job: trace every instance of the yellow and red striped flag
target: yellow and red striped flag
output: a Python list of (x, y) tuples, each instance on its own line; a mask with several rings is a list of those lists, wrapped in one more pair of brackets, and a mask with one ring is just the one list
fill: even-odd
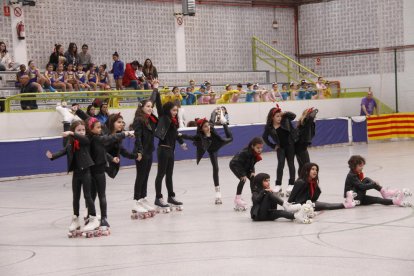
[(368, 140), (379, 140), (397, 138), (414, 138), (414, 113), (398, 113), (396, 114), (391, 114), (375, 116), (371, 116), (367, 118), (367, 122)]

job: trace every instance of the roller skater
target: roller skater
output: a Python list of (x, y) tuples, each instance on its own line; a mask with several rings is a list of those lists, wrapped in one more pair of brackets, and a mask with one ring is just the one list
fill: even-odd
[(88, 220), (88, 224), (83, 227), (82, 232), (82, 236), (87, 238), (98, 237), (102, 236), (103, 234), (105, 235), (109, 235), (109, 232), (107, 232), (103, 233), (101, 226), (100, 228), (100, 223), (98, 218), (96, 216), (92, 216), (90, 215)]
[(408, 189), (402, 189), (401, 191), (397, 189), (383, 188), (380, 191), (381, 194), (384, 199), (391, 199), (395, 197), (400, 192), (402, 192), (406, 198), (407, 197), (412, 196), (412, 194), (410, 190)]
[[(348, 163), (350, 170), (345, 181), (344, 196), (349, 191), (354, 191), (357, 195), (355, 199), (360, 201), (360, 205), (369, 205), (373, 204), (392, 205), (396, 205), (402, 207), (411, 207), (411, 203), (406, 200), (410, 193), (409, 191), (405, 190), (406, 192), (400, 191), (393, 193), (393, 191), (385, 189), (381, 186), (375, 181), (369, 178), (364, 176), (363, 171), (364, 166), (366, 163), (365, 159), (362, 156), (356, 155), (350, 157)], [(370, 196), (366, 195), (366, 190), (374, 189), (380, 192), (383, 197), (392, 197), (390, 198), (383, 198)]]
[[(283, 112), (277, 103), (275, 107), (268, 112), (266, 123), (262, 137), (264, 141), (268, 146), (276, 151), (278, 160), (276, 186), (280, 186), (275, 189), (281, 194), (282, 189), (281, 189), (283, 174), (283, 172), (286, 160), (289, 168), (289, 184), (286, 190), (286, 196), (289, 196), (292, 190), (295, 179), (295, 167), (294, 163), (295, 149), (295, 143), (298, 138), (297, 130), (293, 127), (292, 122), (296, 116), (293, 112)], [(270, 136), (271, 140), (268, 140)]]
[(164, 198), (156, 198), (154, 203), (156, 207), (157, 211), (157, 213), (169, 213), (170, 211), (170, 205), (165, 203), (163, 199)]
[[(255, 221), (272, 221), (281, 218), (289, 219), (299, 223), (303, 223), (307, 224), (312, 222), (308, 216), (313, 210), (312, 206), (307, 204), (292, 204), (282, 200), (270, 187), (270, 176), (265, 173), (259, 173), (254, 178), (251, 185), (253, 206), (251, 209), (251, 218)], [(284, 210), (278, 210), (277, 205), (283, 206)]]
[[(350, 190), (346, 195), (346, 197), (343, 203), (328, 203), (317, 201), (322, 193), (320, 188), (318, 175), (319, 173), (319, 166), (314, 163), (306, 163), (303, 167), (299, 176), (289, 197), (288, 202), (293, 203), (305, 204), (312, 207), (315, 211), (326, 210), (331, 210), (349, 208), (353, 208), (358, 203), (354, 201), (355, 194)], [(309, 212), (308, 217), (312, 218), (317, 214), (314, 212)]]
[(151, 217), (151, 213), (146, 209), (140, 201), (134, 200), (134, 205), (133, 203), (132, 210), (131, 219), (145, 219)]
[(167, 201), (170, 206), (171, 211), (182, 211), (183, 209), (183, 203), (176, 200), (175, 197), (168, 197), (168, 201)]
[(254, 137), (250, 142), (247, 147), (242, 150), (233, 157), (229, 164), (230, 168), (234, 174), (239, 180), (239, 182), (237, 186), (236, 195), (234, 202), (235, 205), (234, 210), (239, 211), (243, 211), (247, 210), (247, 205), (241, 197), (242, 192), (245, 182), (249, 179), (251, 188), (252, 186), (252, 181), (255, 175), (255, 164), (261, 160), (262, 160), (261, 153), (263, 149), (263, 140), (259, 137)]
[(72, 221), (69, 227), (68, 237), (71, 238), (72, 238), (76, 237), (81, 236), (82, 232), (80, 230), (80, 224), (78, 216), (74, 215), (72, 217)]
[(223, 113), (222, 109), (220, 108), (212, 112), (219, 112), (220, 122), (223, 126), (224, 131), (226, 137), (221, 137), (214, 128), (214, 124), (211, 120), (210, 123), (206, 118), (200, 119), (195, 119), (197, 126), (197, 131), (196, 135), (192, 136), (193, 135), (180, 134), (183, 139), (187, 139), (192, 141), (196, 147), (197, 153), (197, 166), (207, 150), (213, 169), (213, 178), (215, 189), (216, 194), (215, 200), (215, 204), (222, 204), (219, 181), (219, 169), (217, 157), (218, 157), (218, 151), (224, 146), (232, 142), (233, 140), (232, 134), (227, 124), (227, 120)]
[(155, 216), (156, 213), (156, 209), (150, 204), (146, 198), (140, 198), (142, 199), (138, 200), (145, 209), (150, 213), (151, 217)]

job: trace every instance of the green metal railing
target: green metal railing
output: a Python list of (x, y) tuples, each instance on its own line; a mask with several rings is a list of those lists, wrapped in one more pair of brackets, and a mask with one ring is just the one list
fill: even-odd
[[(255, 36), (252, 36), (252, 56), (253, 70), (257, 70), (257, 61), (258, 59), (265, 63), (275, 70), (276, 72), (284, 74), (288, 78), (288, 82), (294, 81), (298, 84), (303, 79), (310, 83), (315, 83), (315, 80), (310, 77), (317, 78), (320, 76), (314, 72), (310, 69), (304, 66), (285, 54), (274, 48), (262, 40)], [(274, 63), (270, 62), (269, 60), (273, 61)]]

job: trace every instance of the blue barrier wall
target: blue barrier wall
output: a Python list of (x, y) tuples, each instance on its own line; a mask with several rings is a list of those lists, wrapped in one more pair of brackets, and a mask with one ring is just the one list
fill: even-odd
[[(0, 142), (0, 152), (2, 157), (0, 169), (0, 177), (7, 177), (31, 175), (63, 172), (67, 171), (66, 156), (54, 161), (48, 160), (44, 153), (48, 150), (55, 152), (62, 148), (62, 138), (55, 139), (37, 140), (33, 141), (5, 142)], [(348, 143), (348, 119), (326, 119), (326, 120), (316, 120), (316, 134), (313, 140), (312, 146), (320, 146), (333, 144)], [(220, 150), (219, 156), (231, 156), (247, 145), (251, 139), (253, 137), (262, 135), (264, 125), (248, 125), (244, 126), (234, 126), (230, 127), (235, 141)], [(357, 123), (353, 121), (352, 126), (352, 133), (355, 135), (353, 140), (357, 142), (367, 142), (366, 127), (366, 121)], [(195, 159), (196, 153), (191, 141), (187, 141), (189, 151), (183, 151), (178, 145), (176, 149), (176, 160)], [(124, 144), (127, 149), (132, 150), (134, 143), (134, 139), (125, 139)], [(121, 165), (133, 165), (135, 161), (122, 158)], [(182, 133), (194, 134), (196, 130), (187, 130)], [(224, 135), (222, 128), (218, 128), (219, 134)], [(157, 162), (156, 151), (154, 153), (154, 162)], [(266, 145), (265, 151), (271, 151)]]

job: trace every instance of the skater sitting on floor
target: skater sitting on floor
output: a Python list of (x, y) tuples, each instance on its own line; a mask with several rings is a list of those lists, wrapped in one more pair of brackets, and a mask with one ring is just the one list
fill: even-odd
[(214, 128), (214, 125), (205, 118), (201, 119), (196, 119), (197, 127), (197, 132), (195, 136), (190, 135), (182, 134), (182, 138), (185, 139), (192, 140), (196, 147), (197, 155), (197, 166), (207, 150), (213, 169), (213, 180), (215, 188), (216, 195), (215, 204), (222, 204), (219, 180), (218, 152), (220, 148), (233, 141), (232, 133), (228, 127), (227, 122), (223, 115), (221, 117), (221, 123), (223, 126), (226, 137), (224, 138), (220, 136)]
[(235, 155), (230, 162), (229, 166), (232, 171), (239, 180), (237, 187), (236, 196), (234, 202), (236, 211), (242, 210), (243, 211), (247, 209), (247, 204), (241, 197), (242, 191), (245, 183), (248, 178), (251, 183), (255, 174), (255, 164), (262, 159), (261, 155), (263, 148), (264, 141), (259, 137), (254, 137), (249, 143), (247, 147), (242, 150)]
[[(178, 208), (182, 208), (183, 203), (176, 199), (173, 184), (174, 154), (176, 142), (178, 141), (183, 150), (187, 150), (186, 144), (184, 142), (181, 137), (178, 136), (179, 121), (177, 116), (178, 112), (178, 106), (172, 102), (168, 102), (163, 105), (162, 106), (159, 92), (157, 90), (156, 104), (157, 112), (159, 116), (159, 120), (155, 131), (155, 135), (159, 140), (158, 148), (157, 152), (158, 162), (157, 176), (155, 181), (156, 197), (154, 204), (167, 213), (170, 208), (170, 204)], [(164, 177), (166, 177), (166, 185), (168, 193), (168, 204), (164, 203), (162, 192), (162, 182)], [(154, 83), (154, 87), (158, 87), (158, 82)]]
[[(115, 142), (108, 145), (105, 148), (107, 152), (107, 157), (109, 161), (109, 165), (105, 169), (109, 177), (115, 178), (119, 171), (120, 165), (120, 158), (121, 154), (125, 158), (138, 160), (138, 155), (133, 153), (128, 152), (123, 146), (122, 143), (123, 139), (119, 138)], [(124, 129), (125, 124), (122, 116), (120, 113), (117, 113), (109, 115), (106, 125), (110, 134), (114, 135), (114, 134), (122, 132)], [(133, 137), (132, 133), (130, 136), (128, 137)]]
[(139, 157), (135, 160), (136, 170), (136, 176), (134, 188), (134, 199), (132, 208), (132, 212), (143, 213), (151, 212), (153, 216), (155, 211), (154, 207), (150, 205), (146, 198), (147, 196), (147, 184), (153, 161), (153, 153), (155, 149), (154, 142), (154, 133), (159, 119), (153, 114), (153, 105), (157, 96), (157, 92), (155, 89), (149, 99), (141, 101), (135, 113), (135, 116), (131, 128), (134, 129), (135, 143), (133, 153)]
[[(392, 190), (384, 188), (377, 182), (369, 178), (364, 176), (363, 171), (364, 166), (366, 163), (365, 159), (361, 156), (357, 155), (352, 155), (348, 161), (348, 163), (350, 170), (345, 180), (344, 197), (348, 191), (354, 191), (357, 195), (355, 199), (360, 201), (360, 205), (369, 205), (378, 203), (384, 205), (395, 205), (403, 207), (409, 207), (412, 205), (405, 200), (407, 196), (411, 196), (411, 192), (405, 189), (403, 190), (398, 190), (396, 189)], [(380, 192), (383, 198), (370, 196), (366, 195), (367, 190), (372, 190), (370, 189), (374, 189)]]
[[(270, 109), (269, 114), (268, 112), (266, 123), (262, 137), (264, 141), (268, 146), (276, 151), (278, 164), (277, 165), (277, 174), (275, 191), (281, 195), (283, 195), (281, 186), (282, 184), (283, 172), (286, 160), (289, 168), (289, 184), (286, 190), (287, 197), (292, 189), (295, 179), (295, 166), (294, 162), (295, 150), (295, 143), (297, 140), (297, 130), (293, 127), (292, 122), (296, 116), (293, 112), (282, 112), (281, 108), (276, 103), (276, 107)], [(270, 136), (271, 140), (268, 140)]]
[(311, 143), (313, 138), (315, 135), (316, 126), (315, 121), (316, 114), (318, 113), (318, 109), (310, 108), (304, 110), (301, 117), (299, 118), (297, 126), (298, 136), (298, 140), (295, 144), (295, 152), (296, 158), (299, 164), (298, 177), (302, 169), (305, 164), (310, 162), (310, 159), (308, 151), (308, 147)]
[(101, 222), (100, 226), (106, 227), (110, 227), (107, 221), (107, 211), (106, 188), (106, 184), (105, 169), (108, 163), (107, 156), (105, 148), (116, 142), (120, 139), (124, 139), (126, 136), (130, 136), (130, 133), (126, 131), (109, 135), (102, 135), (102, 127), (100, 122), (94, 117), (90, 117), (87, 121), (87, 134), (90, 141), (90, 151), (92, 159), (95, 164), (91, 167), (92, 185), (92, 199), (95, 200), (97, 194), (99, 198), (100, 207), (101, 213)]
[[(310, 223), (312, 222), (307, 215), (313, 212), (312, 205), (306, 204), (303, 205), (299, 204), (291, 204), (286, 201), (283, 201), (279, 196), (274, 193), (270, 187), (270, 176), (265, 173), (260, 173), (256, 175), (251, 183), (252, 197), (253, 205), (251, 209), (251, 219), (255, 221), (272, 221), (281, 218), (295, 220), (300, 223)], [(277, 205), (283, 206), (284, 210), (277, 210)]]
[(68, 173), (73, 171), (72, 185), (73, 197), (73, 213), (72, 222), (69, 227), (69, 231), (72, 232), (80, 229), (79, 214), (81, 190), (83, 184), (83, 190), (85, 201), (86, 199), (89, 215), (89, 223), (84, 227), (83, 231), (91, 231), (99, 227), (100, 223), (96, 216), (95, 207), (90, 193), (92, 184), (91, 179), (90, 167), (94, 165), (94, 163), (90, 155), (90, 141), (85, 135), (85, 123), (82, 121), (76, 121), (71, 124), (70, 131), (63, 132), (63, 137), (69, 136), (68, 142), (65, 148), (53, 154), (48, 150), (45, 155), (51, 160), (54, 160), (64, 155), (67, 155), (68, 167)]
[[(333, 210), (338, 209), (351, 208), (355, 207), (356, 203), (353, 198), (353, 192), (346, 192), (346, 198), (344, 203), (329, 203), (319, 202), (318, 200), (321, 194), (321, 190), (319, 186), (319, 180), (318, 176), (319, 172), (319, 166), (314, 163), (306, 163), (303, 168), (298, 178), (295, 183), (292, 191), (287, 202), (292, 203), (297, 203), (302, 204), (306, 203), (310, 204), (314, 204), (315, 211), (326, 210)], [(314, 214), (311, 214), (310, 217), (314, 217)]]

